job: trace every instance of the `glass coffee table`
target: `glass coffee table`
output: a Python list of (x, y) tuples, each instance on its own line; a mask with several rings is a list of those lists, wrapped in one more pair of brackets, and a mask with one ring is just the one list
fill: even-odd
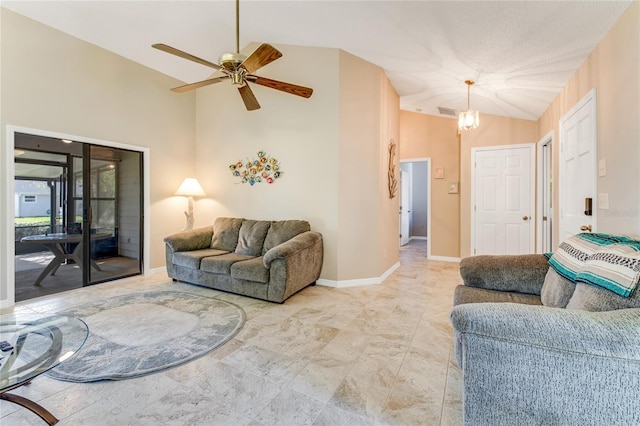
[(39, 375), (53, 368), (70, 357), (82, 347), (88, 335), (88, 326), (81, 320), (71, 317), (43, 314), (7, 314), (0, 316), (0, 341), (7, 341), (13, 346), (12, 350), (0, 353), (0, 399), (15, 403), (35, 413), (50, 425), (56, 424), (58, 420), (50, 412), (40, 405), (24, 397), (7, 392), (27, 384)]

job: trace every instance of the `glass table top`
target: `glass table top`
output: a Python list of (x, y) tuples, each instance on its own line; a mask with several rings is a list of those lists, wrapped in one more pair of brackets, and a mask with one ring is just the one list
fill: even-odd
[(13, 346), (12, 350), (0, 353), (0, 394), (30, 381), (37, 376), (56, 366), (76, 353), (83, 345), (88, 335), (88, 326), (81, 320), (76, 318), (51, 314), (6, 314), (0, 316), (0, 341), (7, 341)]

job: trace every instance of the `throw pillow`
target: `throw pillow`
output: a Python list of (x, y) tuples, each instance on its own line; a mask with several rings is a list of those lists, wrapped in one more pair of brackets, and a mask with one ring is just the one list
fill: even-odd
[(235, 253), (252, 256), (260, 256), (262, 252), (265, 238), (272, 222), (266, 221), (245, 220), (243, 221), (239, 232), (238, 241), (235, 249)]
[(541, 301), (544, 306), (560, 308), (565, 308), (569, 302), (576, 288), (576, 284), (557, 273), (555, 269), (550, 267), (546, 275), (541, 291)]
[(581, 233), (570, 237), (559, 245), (558, 249), (549, 260), (549, 264), (557, 273), (573, 282), (576, 282), (576, 276), (583, 266), (587, 259), (597, 251), (601, 247), (619, 242), (623, 237), (606, 234), (586, 233)]
[(283, 221), (276, 221), (272, 222), (265, 239), (264, 246), (262, 254), (264, 255), (270, 249), (284, 242), (289, 240), (297, 235), (310, 230), (310, 226), (307, 221), (299, 220), (285, 220)]
[(580, 282), (578, 282), (574, 292), (566, 308), (569, 309), (577, 309), (598, 312), (629, 308), (640, 308), (640, 298), (637, 291), (628, 298), (616, 294), (611, 291), (605, 289)]
[(635, 292), (640, 281), (640, 244), (625, 243), (627, 244), (615, 244), (599, 249), (591, 256), (587, 260), (582, 268), (577, 275), (576, 280), (588, 284), (606, 289), (624, 297), (628, 297)]
[(239, 232), (243, 221), (243, 218), (226, 218), (222, 217), (215, 220), (213, 227), (213, 234), (211, 244), (211, 248), (231, 252), (235, 250), (237, 244)]

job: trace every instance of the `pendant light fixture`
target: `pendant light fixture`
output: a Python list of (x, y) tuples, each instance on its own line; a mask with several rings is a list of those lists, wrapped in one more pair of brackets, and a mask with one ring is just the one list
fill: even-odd
[(460, 112), (459, 119), (459, 131), (473, 129), (479, 127), (479, 111), (470, 109), (470, 87), (476, 83), (472, 80), (466, 80), (465, 83), (468, 87), (468, 105), (466, 111)]

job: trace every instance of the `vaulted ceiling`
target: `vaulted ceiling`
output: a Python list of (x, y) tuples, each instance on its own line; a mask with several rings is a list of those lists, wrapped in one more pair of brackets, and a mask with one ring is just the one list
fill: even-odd
[[(240, 5), (240, 47), (252, 42), (339, 48), (382, 67), (400, 96), (401, 109), (439, 115), (438, 106), (463, 111), (467, 105), (466, 78), (478, 81), (471, 91), (471, 107), (483, 113), (534, 120), (538, 118), (630, 4), (630, 0), (610, 1), (302, 1), (241, 0)], [(219, 54), (235, 51), (235, 3), (231, 0), (211, 1), (1, 1), (1, 6), (87, 41), (187, 83), (205, 79), (211, 75), (211, 69), (150, 48), (152, 43), (165, 43), (216, 63)], [(266, 65), (258, 74), (274, 78)], [(314, 86), (312, 82), (301, 80), (299, 84)]]

